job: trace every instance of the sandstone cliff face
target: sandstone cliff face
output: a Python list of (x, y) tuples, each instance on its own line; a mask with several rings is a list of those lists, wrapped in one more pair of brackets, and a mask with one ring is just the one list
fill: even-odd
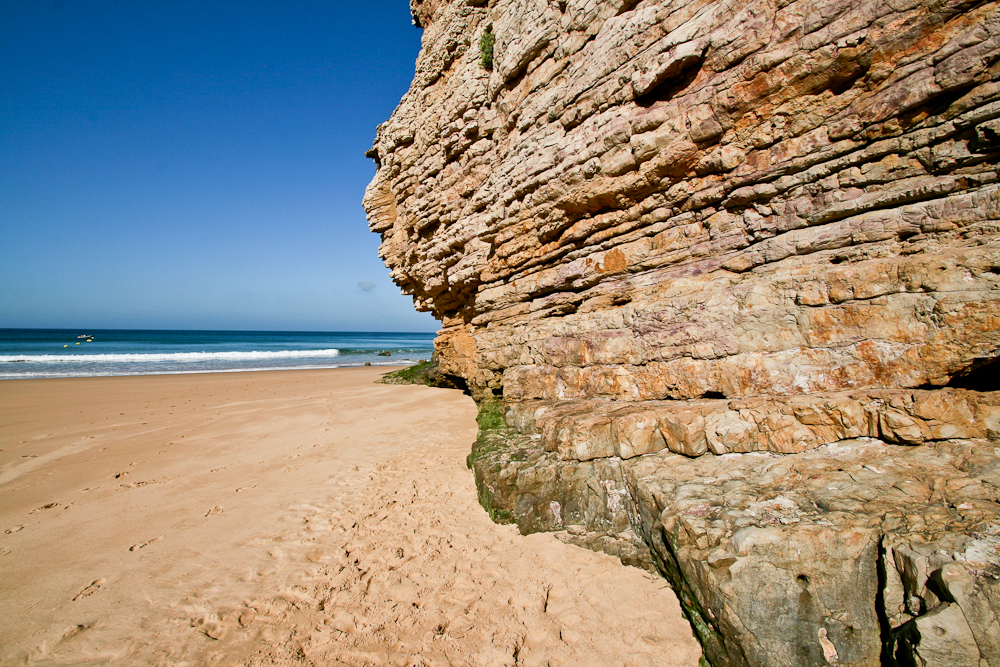
[[(378, 169), (363, 202), (395, 282), (444, 323), (436, 344), (444, 372), (465, 379), (475, 398), (503, 397), (514, 443), (528, 442), (532, 461), (486, 457), (476, 476), (524, 530), (573, 528), (571, 538), (656, 564), (679, 589), (712, 663), (739, 665), (797, 664), (759, 637), (778, 598), (821, 600), (793, 612), (810, 637), (795, 635), (802, 664), (903, 664), (964, 651), (969, 664), (1000, 665), (1000, 649), (981, 637), (1000, 633), (994, 576), (1000, 556), (989, 535), (1000, 529), (999, 480), (984, 477), (1000, 426), (1000, 371), (1000, 18), (997, 3), (953, 0), (740, 0), (412, 0), (414, 19), (425, 31), (414, 82), (390, 120), (379, 127), (372, 151)], [(872, 477), (870, 497), (838, 487), (845, 512), (807, 510), (816, 499), (789, 499), (794, 483), (776, 487), (755, 481), (760, 469), (725, 457), (779, 456), (809, 467), (825, 445), (870, 440), (882, 448), (849, 464), (879, 468), (878, 460), (905, 462), (909, 446), (936, 458), (914, 481), (904, 472)], [(704, 498), (712, 529), (677, 529), (686, 505), (662, 488), (676, 476), (716, 480), (728, 467), (740, 470), (737, 500)], [(931, 491), (911, 512), (942, 524), (908, 521), (888, 527), (872, 518), (894, 487), (919, 481)], [(783, 497), (801, 512), (752, 538), (724, 514)], [(824, 574), (798, 579), (783, 540), (830, 554)], [(950, 555), (948, 562), (906, 560), (932, 543)], [(962, 594), (949, 592), (947, 563), (963, 563)], [(485, 32), (495, 38), (492, 68), (483, 65), (479, 44)], [(989, 546), (973, 567), (962, 545), (977, 539)], [(580, 506), (571, 520), (545, 503)], [(944, 640), (927, 623), (951, 623)], [(747, 602), (767, 588), (772, 603)]]
[[(904, 2), (555, 2), (415, 2), (427, 33), (412, 87), (391, 119), (379, 129), (374, 149), (381, 166), (366, 195), (371, 227), (385, 238), (380, 251), (398, 283), (445, 323), (439, 347), (456, 374), (467, 378), (476, 394), (491, 389), (512, 399), (605, 396), (628, 400), (690, 398), (714, 391), (727, 397), (868, 387), (940, 385), (999, 353), (997, 156), (1000, 145), (1000, 98), (995, 74), (1000, 26), (994, 3), (910, 1)], [(494, 69), (481, 67), (478, 40), (489, 25), (496, 37)]]

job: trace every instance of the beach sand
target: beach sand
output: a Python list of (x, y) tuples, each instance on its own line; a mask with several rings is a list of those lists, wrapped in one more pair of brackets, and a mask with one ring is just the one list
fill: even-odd
[(563, 544), (550, 535), (520, 536), (514, 527), (493, 525), (477, 502), (473, 479), (464, 462), (476, 432), (474, 403), (459, 391), (372, 383), (385, 369), (355, 369), (10, 381), (0, 383), (0, 664), (325, 665), (697, 665), (700, 651), (666, 582), (607, 556)]

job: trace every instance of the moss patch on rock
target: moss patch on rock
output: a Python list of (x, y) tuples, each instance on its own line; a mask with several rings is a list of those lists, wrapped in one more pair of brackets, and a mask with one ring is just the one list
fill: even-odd
[(375, 382), (383, 384), (414, 384), (440, 388), (446, 388), (466, 390), (465, 382), (461, 378), (443, 373), (440, 370), (436, 356), (431, 361), (422, 361), (417, 364), (385, 373)]
[(377, 383), (386, 384), (420, 384), (430, 386), (436, 386), (432, 377), (432, 371), (436, 365), (433, 361), (422, 361), (414, 365), (383, 374)]

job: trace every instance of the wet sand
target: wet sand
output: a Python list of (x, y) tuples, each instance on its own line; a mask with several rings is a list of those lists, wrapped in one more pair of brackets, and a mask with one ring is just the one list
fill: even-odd
[(563, 544), (549, 535), (520, 536), (514, 527), (494, 525), (478, 505), (472, 476), (463, 463), (476, 431), (474, 403), (458, 391), (372, 384), (385, 369), (359, 369), (14, 381), (0, 384), (0, 664), (327, 665), (697, 665), (700, 652), (666, 582), (605, 556)]

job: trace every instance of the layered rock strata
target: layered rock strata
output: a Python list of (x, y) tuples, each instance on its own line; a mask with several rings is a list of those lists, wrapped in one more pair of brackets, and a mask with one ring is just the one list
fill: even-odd
[[(1000, 85), (995, 78), (1000, 24), (994, 3), (916, 0), (901, 3), (824, 1), (680, 2), (498, 0), (492, 3), (457, 1), (415, 4), (426, 34), (413, 85), (389, 121), (380, 127), (371, 154), (380, 166), (364, 200), (372, 229), (384, 236), (380, 252), (400, 286), (445, 323), (438, 346), (452, 373), (466, 378), (475, 394), (501, 391), (510, 399), (606, 396), (627, 400), (799, 393), (868, 387), (940, 385), (997, 355), (1000, 205), (996, 166), (1000, 136)], [(495, 36), (495, 64), (485, 70), (477, 46), (488, 27)]]
[[(741, 0), (412, 0), (414, 20), (425, 32), (413, 84), (369, 151), (378, 168), (363, 202), (395, 282), (444, 323), (436, 343), (442, 374), (463, 379), (476, 399), (504, 401), (510, 432), (491, 435), (473, 456), (484, 504), (517, 520), (523, 530), (565, 530), (564, 537), (661, 570), (676, 587), (713, 665), (952, 664), (1000, 665), (995, 577), (1000, 561), (994, 443), (1000, 434), (1000, 365), (1000, 16), (996, 2), (949, 0)], [(912, 481), (930, 491), (906, 503), (905, 521), (885, 523)], [(785, 509), (768, 514), (753, 504), (773, 501)], [(688, 507), (707, 507), (694, 529)], [(798, 471), (775, 478), (769, 466)]]
[(950, 389), (931, 391), (872, 390), (861, 392), (819, 393), (806, 396), (770, 396), (731, 400), (719, 399), (629, 402), (594, 399), (553, 402), (534, 401), (511, 404), (506, 420), (521, 433), (541, 433), (540, 445), (563, 460), (585, 461), (598, 458), (616, 457), (626, 459), (666, 450), (692, 457), (761, 451), (797, 453), (837, 441), (865, 437), (879, 438), (888, 443), (911, 445), (957, 438), (987, 438), (1000, 441), (1000, 392), (978, 392)]
[(541, 448), (538, 437), (511, 434), (490, 438), (473, 463), (488, 506), (518, 522), (523, 532), (558, 531), (568, 541), (611, 553), (641, 567), (652, 561), (674, 586), (712, 665), (941, 665), (975, 667), (1000, 664), (1000, 446), (982, 439), (943, 440), (919, 446), (892, 445), (870, 438), (848, 439), (792, 455), (761, 452), (692, 458), (666, 451), (626, 460), (611, 457), (571, 463)]

